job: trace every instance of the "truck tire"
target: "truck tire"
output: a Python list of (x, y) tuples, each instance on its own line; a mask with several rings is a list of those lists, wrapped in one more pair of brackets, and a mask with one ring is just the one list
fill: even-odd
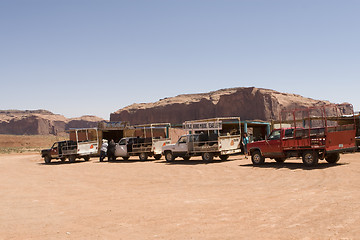
[(274, 160), (279, 163), (283, 163), (286, 159), (287, 158), (275, 158)]
[(213, 153), (209, 152), (206, 152), (202, 154), (202, 159), (206, 162), (211, 162), (212, 161), (214, 156)]
[(318, 153), (317, 151), (307, 150), (309, 151), (305, 151), (302, 156), (302, 160), (305, 166), (313, 166), (317, 164), (318, 164)]
[(252, 151), (251, 158), (253, 165), (260, 165), (264, 164), (265, 160), (265, 158), (264, 158), (259, 150), (257, 150), (253, 152)]
[(158, 155), (154, 155), (155, 160), (160, 160), (162, 156), (161, 154), (156, 154)]
[(48, 155), (47, 154), (44, 158), (44, 162), (47, 164), (49, 164), (51, 161), (51, 157)]
[(332, 153), (334, 154), (330, 154), (325, 157), (325, 160), (329, 163), (333, 164), (338, 162), (340, 158), (340, 154), (338, 153)]
[(91, 160), (90, 159), (90, 156), (84, 156), (84, 160), (87, 161)]
[(181, 158), (184, 158), (182, 159), (186, 161), (190, 160), (191, 157), (189, 156), (185, 156)]
[(228, 159), (229, 157), (229, 155), (220, 155), (220, 159), (224, 161)]
[(171, 162), (174, 161), (175, 158), (174, 157), (172, 152), (171, 151), (167, 151), (166, 153), (165, 151), (165, 158), (167, 162)]
[(122, 157), (124, 161), (125, 159), (125, 161), (129, 159), (129, 157)]
[(61, 162), (65, 162), (66, 158), (65, 157), (61, 157), (63, 158), (60, 158)]
[(69, 158), (69, 160), (71, 163), (75, 162), (76, 158), (76, 156), (74, 155), (70, 155)]
[(146, 161), (148, 158), (148, 154), (143, 152), (141, 154), (140, 152), (139, 159), (142, 161)]

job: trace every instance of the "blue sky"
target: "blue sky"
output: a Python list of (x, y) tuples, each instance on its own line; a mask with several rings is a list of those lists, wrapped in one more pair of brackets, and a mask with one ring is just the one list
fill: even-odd
[(108, 119), (110, 113), (133, 103), (150, 102), (184, 93), (200, 93), (226, 88), (255, 86), (338, 103), (351, 102), (356, 110), (360, 110), (360, 13), (360, 1), (306, 0), (297, 1), (287, 0), (132, 0), (125, 1), (87, 0), (1, 0), (0, 5), (0, 78), (1, 84), (0, 109), (46, 109), (70, 118), (90, 114)]

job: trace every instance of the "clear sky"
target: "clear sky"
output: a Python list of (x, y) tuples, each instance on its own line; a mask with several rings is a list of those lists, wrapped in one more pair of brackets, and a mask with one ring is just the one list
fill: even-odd
[(133, 103), (150, 102), (184, 93), (200, 93), (226, 88), (251, 86), (298, 94), (308, 97), (337, 103), (348, 102), (353, 104), (356, 110), (360, 110), (360, 1), (354, 0), (172, 0), (0, 0), (0, 109), (45, 109), (71, 118), (89, 114), (109, 119), (110, 113)]

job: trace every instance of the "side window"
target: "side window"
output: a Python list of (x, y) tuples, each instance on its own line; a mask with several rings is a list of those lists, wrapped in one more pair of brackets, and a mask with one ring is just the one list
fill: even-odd
[(126, 139), (121, 139), (119, 143), (119, 145), (126, 145)]
[(186, 143), (186, 138), (188, 137), (184, 136), (180, 138), (178, 142), (179, 144)]
[(280, 130), (276, 130), (272, 132), (269, 137), (269, 140), (279, 140), (280, 138)]
[(294, 129), (286, 129), (285, 132), (285, 137), (289, 138), (293, 137)]

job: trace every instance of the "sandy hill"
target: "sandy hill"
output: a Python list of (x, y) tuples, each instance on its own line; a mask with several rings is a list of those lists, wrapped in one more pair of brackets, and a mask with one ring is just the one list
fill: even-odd
[(331, 102), (307, 98), (295, 94), (283, 93), (268, 89), (250, 87), (248, 88), (239, 88), (223, 89), (207, 93), (191, 94), (180, 95), (175, 97), (165, 98), (153, 103), (147, 103), (133, 104), (117, 111), (110, 115), (110, 121), (129, 121), (133, 124), (139, 124), (151, 122), (159, 122), (182, 123), (183, 121), (216, 117), (235, 116), (240, 116), (242, 120), (253, 120), (255, 119), (268, 121), (272, 119), (277, 119), (279, 115), (280, 110), (286, 108), (299, 108), (327, 104)]
[(33, 135), (41, 134), (43, 135), (50, 134), (57, 135), (64, 132), (70, 128), (96, 127), (98, 122), (104, 119), (94, 116), (85, 116), (77, 118), (67, 118), (62, 115), (57, 114), (44, 110), (27, 110), (23, 111), (19, 110), (0, 110), (0, 134)]

